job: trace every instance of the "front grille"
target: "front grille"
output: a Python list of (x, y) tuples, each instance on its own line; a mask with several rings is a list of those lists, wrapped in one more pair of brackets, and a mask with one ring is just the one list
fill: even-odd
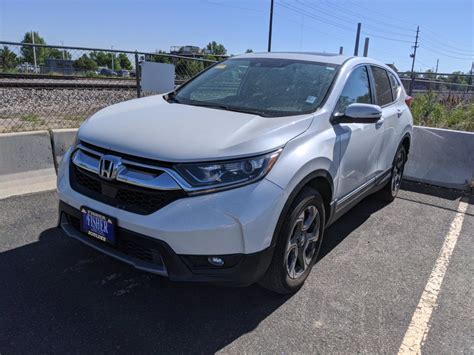
[(176, 200), (186, 196), (183, 190), (156, 190), (148, 189), (116, 181), (106, 181), (102, 179), (97, 175), (84, 170), (78, 167), (74, 164), (70, 164), (70, 179), (71, 187), (76, 191), (91, 198), (120, 209), (139, 214), (146, 215), (150, 214)]
[[(117, 242), (116, 246), (104, 244), (121, 252), (122, 253), (134, 258), (153, 263), (159, 266), (164, 266), (163, 260), (157, 243), (151, 240), (127, 233), (125, 233), (119, 226), (116, 230), (117, 236)], [(69, 224), (77, 230), (80, 231), (80, 219), (67, 213), (67, 217)]]

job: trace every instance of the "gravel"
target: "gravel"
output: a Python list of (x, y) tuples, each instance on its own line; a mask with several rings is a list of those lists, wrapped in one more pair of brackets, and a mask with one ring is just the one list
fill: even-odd
[(132, 89), (48, 89), (26, 88), (0, 88), (0, 133), (41, 129), (78, 127), (83, 120), (100, 109), (116, 103), (136, 98), (136, 90)]

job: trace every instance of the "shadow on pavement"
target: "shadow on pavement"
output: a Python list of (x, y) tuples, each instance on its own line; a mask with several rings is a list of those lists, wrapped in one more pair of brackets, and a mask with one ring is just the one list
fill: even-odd
[(353, 231), (363, 224), (372, 214), (385, 207), (388, 203), (377, 199), (377, 197), (372, 195), (367, 197), (347, 213), (345, 214), (325, 231), (324, 238), (318, 258), (320, 260), (324, 258), (329, 253), (349, 235)]
[[(140, 272), (86, 247), (74, 240), (68, 238), (58, 229), (52, 228), (41, 232), (37, 242), (1, 253), (0, 260), (2, 295), (0, 299), (1, 318), (0, 327), (0, 353), (89, 352), (176, 352), (181, 353), (216, 352), (257, 327), (261, 322), (292, 297), (276, 295), (255, 285), (247, 288), (227, 288), (181, 283), (173, 283), (164, 278)], [(370, 215), (385, 206), (372, 197), (362, 202), (329, 229), (322, 247), (321, 258), (325, 256), (367, 219)]]

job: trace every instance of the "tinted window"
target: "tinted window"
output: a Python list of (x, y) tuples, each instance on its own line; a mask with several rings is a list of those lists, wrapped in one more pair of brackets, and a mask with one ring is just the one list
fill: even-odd
[(354, 103), (371, 103), (371, 99), (370, 88), (367, 70), (365, 66), (362, 66), (355, 69), (350, 75), (347, 81), (336, 106), (336, 112), (344, 112), (348, 105)]
[(391, 84), (393, 100), (395, 101), (399, 97), (401, 89), (401, 85), (397, 78), (391, 73), (389, 71), (388, 73), (390, 80), (390, 84)]
[(286, 59), (260, 58), (249, 58), (247, 59), (229, 59), (214, 66), (191, 81), (178, 90), (174, 101), (184, 104), (213, 107), (259, 114), (266, 116), (282, 116), (314, 111), (320, 106), (329, 89), (338, 67), (331, 64)]
[(376, 96), (377, 104), (381, 106), (391, 103), (393, 101), (392, 96), (392, 90), (386, 70), (378, 67), (372, 67), (372, 71), (375, 83), (375, 92)]

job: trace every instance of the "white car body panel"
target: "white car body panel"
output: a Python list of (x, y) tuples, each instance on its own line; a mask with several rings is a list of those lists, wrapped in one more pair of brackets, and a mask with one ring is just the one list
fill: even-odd
[(404, 137), (412, 132), (412, 116), (405, 102), (406, 94), (402, 87), (398, 101), (382, 108), (382, 119), (376, 123), (332, 124), (330, 120), (347, 79), (354, 68), (360, 65), (378, 65), (391, 72), (387, 66), (372, 59), (360, 57), (326, 56), (303, 53), (259, 53), (244, 55), (250, 58), (279, 58), (315, 61), (341, 65), (325, 100), (319, 109), (309, 114), (281, 117), (263, 117), (256, 115), (167, 102), (161, 95), (132, 100), (111, 106), (96, 113), (83, 124), (78, 133), (79, 140), (117, 153), (169, 163), (215, 161), (254, 156), (282, 148), (280, 156), (265, 178), (251, 184), (232, 189), (179, 199), (148, 215), (142, 215), (119, 209), (85, 196), (72, 189), (69, 180), (69, 167), (71, 163), (71, 150), (66, 153), (58, 173), (58, 191), (60, 200), (76, 209), (87, 206), (115, 218), (119, 227), (165, 242), (179, 255), (221, 255), (258, 253), (272, 245), (275, 229), (289, 198), (302, 181), (315, 171), (323, 171), (331, 181), (333, 191), (328, 204), (332, 205), (390, 169), (396, 152)]
[(294, 116), (274, 118), (195, 106), (170, 104), (159, 95), (124, 102), (108, 107), (98, 112), (88, 119), (81, 127), (78, 134), (79, 139), (91, 144), (115, 151), (145, 158), (170, 162), (187, 162), (213, 160), (253, 155), (274, 150), (282, 146), (292, 138), (306, 130), (311, 123), (312, 115)]

